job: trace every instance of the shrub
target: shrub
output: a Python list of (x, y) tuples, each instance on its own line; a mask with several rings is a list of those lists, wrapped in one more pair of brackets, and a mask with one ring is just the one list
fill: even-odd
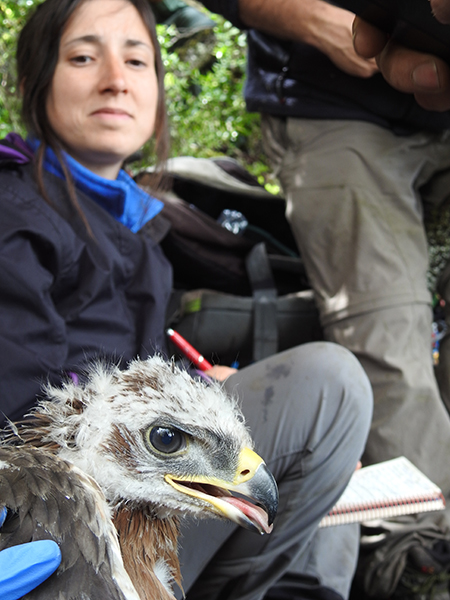
[(21, 127), (19, 115), (19, 104), (16, 92), (16, 78), (14, 62), (14, 55), (17, 33), (21, 28), (24, 22), (27, 12), (38, 2), (31, 0), (18, 0), (10, 1), (0, 0), (0, 105), (0, 137), (3, 137), (12, 130), (24, 133)]
[[(218, 16), (212, 15), (217, 24), (213, 31), (194, 38), (178, 47), (179, 35), (175, 27), (158, 26), (158, 34), (166, 71), (165, 84), (171, 135), (172, 156), (209, 157), (223, 155), (237, 159), (270, 190), (277, 192), (279, 188), (273, 178), (261, 146), (260, 114), (247, 112), (243, 96), (243, 89), (245, 81), (246, 49), (246, 34)], [(150, 158), (146, 153), (145, 160)]]

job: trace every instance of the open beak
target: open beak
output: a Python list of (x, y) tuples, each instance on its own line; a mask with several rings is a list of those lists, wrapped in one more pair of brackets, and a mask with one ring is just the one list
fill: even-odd
[(239, 455), (238, 466), (234, 477), (231, 482), (209, 477), (190, 477), (182, 478), (169, 475), (165, 476), (166, 481), (180, 492), (203, 500), (209, 503), (212, 511), (234, 522), (247, 529), (262, 534), (271, 532), (278, 505), (278, 489), (274, 478), (262, 459), (254, 452), (248, 448), (244, 448)]

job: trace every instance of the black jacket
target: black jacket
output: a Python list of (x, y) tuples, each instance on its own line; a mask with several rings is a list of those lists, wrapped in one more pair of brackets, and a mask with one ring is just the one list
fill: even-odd
[[(422, 109), (415, 101), (413, 96), (396, 91), (378, 73), (368, 80), (348, 75), (340, 70), (323, 54), (309, 45), (283, 41), (251, 29), (248, 33), (248, 60), (245, 96), (248, 110), (280, 116), (319, 119), (348, 119), (369, 121), (391, 129), (398, 133), (408, 133), (420, 130), (439, 131), (450, 128), (450, 112), (438, 113)], [(239, 0), (201, 0), (208, 9), (222, 14), (237, 26), (245, 28), (238, 15)]]
[(152, 221), (139, 234), (133, 234), (87, 197), (79, 193), (79, 203), (92, 229), (91, 237), (77, 214), (67, 203), (67, 194), (64, 182), (51, 175), (46, 176), (45, 185), (52, 202), (52, 207), (41, 197), (33, 180), (31, 165), (0, 165), (0, 411), (11, 419), (20, 418), (34, 403), (42, 383), (47, 380), (58, 383), (64, 374), (70, 372), (81, 373), (83, 364), (100, 357), (126, 362), (138, 355), (143, 358), (165, 348), (164, 331), (165, 312), (172, 285), (171, 268), (160, 247), (150, 234), (156, 223)]

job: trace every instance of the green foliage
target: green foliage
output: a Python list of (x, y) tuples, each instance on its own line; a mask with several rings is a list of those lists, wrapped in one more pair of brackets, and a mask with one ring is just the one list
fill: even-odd
[(25, 18), (30, 9), (41, 1), (39, 0), (14, 0), (12, 1), (0, 0), (0, 121), (0, 138), (13, 130), (21, 132), (19, 113), (19, 103), (16, 92), (16, 75), (14, 65), (14, 55), (17, 35), (24, 23)]
[(237, 159), (263, 184), (276, 193), (279, 189), (276, 182), (271, 179), (271, 173), (261, 145), (260, 114), (247, 113), (243, 96), (243, 88), (245, 80), (246, 50), (246, 34), (217, 15), (210, 15), (217, 23), (214, 32), (210, 32), (179, 45), (179, 35), (175, 27), (157, 26), (166, 74), (165, 79), (166, 97), (171, 134), (172, 156), (209, 157), (223, 155)]
[(449, 238), (450, 224), (450, 204), (448, 200), (441, 206), (430, 206), (424, 203), (424, 222), (428, 241), (429, 249), (428, 287), (431, 292), (435, 294), (439, 276), (446, 265), (450, 258), (450, 242)]

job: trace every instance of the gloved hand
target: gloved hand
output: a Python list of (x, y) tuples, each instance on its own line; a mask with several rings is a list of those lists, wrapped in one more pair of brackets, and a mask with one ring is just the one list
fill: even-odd
[[(17, 600), (36, 587), (51, 575), (58, 567), (61, 561), (61, 555), (59, 547), (53, 540), (42, 540), (11, 547), (0, 552), (0, 599), (5, 600)], [(7, 509), (3, 507), (0, 510), (0, 529), (7, 517)]]

